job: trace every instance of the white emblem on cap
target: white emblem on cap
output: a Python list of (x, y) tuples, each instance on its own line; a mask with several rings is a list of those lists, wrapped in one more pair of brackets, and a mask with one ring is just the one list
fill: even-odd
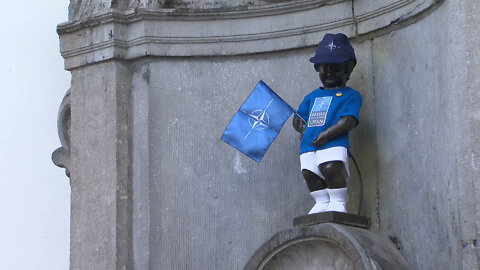
[(336, 48), (340, 48), (339, 46), (335, 45), (333, 41), (331, 43), (325, 46), (325, 47), (330, 49), (330, 51), (332, 51), (336, 49)]

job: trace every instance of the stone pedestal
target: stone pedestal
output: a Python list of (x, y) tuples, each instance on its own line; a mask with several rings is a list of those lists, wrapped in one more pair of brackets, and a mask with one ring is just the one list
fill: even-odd
[(312, 270), (316, 269), (349, 270), (409, 270), (410, 268), (393, 243), (384, 235), (356, 227), (332, 223), (321, 223), (300, 228), (296, 228), (279, 232), (264, 244), (251, 258), (244, 270)]
[(293, 227), (299, 227), (310, 226), (315, 224), (330, 223), (334, 223), (351, 226), (354, 226), (366, 229), (370, 228), (370, 220), (366, 217), (353, 214), (338, 212), (323, 212), (319, 213), (301, 216), (294, 218), (293, 223)]

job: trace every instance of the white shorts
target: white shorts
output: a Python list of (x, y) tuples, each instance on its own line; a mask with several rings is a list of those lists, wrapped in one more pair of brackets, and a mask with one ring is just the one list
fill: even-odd
[(320, 171), (318, 167), (320, 164), (331, 161), (342, 161), (346, 169), (348, 177), (350, 176), (349, 172), (348, 153), (347, 149), (341, 145), (336, 147), (328, 148), (327, 149), (308, 152), (304, 153), (300, 155), (301, 170), (306, 169), (316, 174), (322, 178), (325, 179), (325, 178)]

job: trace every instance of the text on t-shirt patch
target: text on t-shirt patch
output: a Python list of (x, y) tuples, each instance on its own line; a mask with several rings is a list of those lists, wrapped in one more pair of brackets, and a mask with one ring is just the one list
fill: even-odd
[(332, 99), (331, 95), (326, 97), (322, 97), (316, 98), (310, 114), (308, 122), (308, 127), (324, 126), (326, 118)]

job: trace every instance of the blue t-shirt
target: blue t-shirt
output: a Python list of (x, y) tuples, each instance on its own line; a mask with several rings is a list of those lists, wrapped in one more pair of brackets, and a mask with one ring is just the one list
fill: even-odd
[(337, 89), (316, 89), (306, 96), (298, 108), (297, 112), (301, 117), (307, 121), (304, 134), (300, 144), (300, 154), (311, 151), (321, 150), (337, 146), (343, 146), (349, 149), (348, 133), (339, 136), (318, 147), (312, 145), (313, 140), (323, 131), (338, 122), (341, 117), (346, 116), (352, 116), (356, 119), (358, 124), (359, 118), (359, 112), (362, 102), (362, 97), (357, 91), (348, 87)]

